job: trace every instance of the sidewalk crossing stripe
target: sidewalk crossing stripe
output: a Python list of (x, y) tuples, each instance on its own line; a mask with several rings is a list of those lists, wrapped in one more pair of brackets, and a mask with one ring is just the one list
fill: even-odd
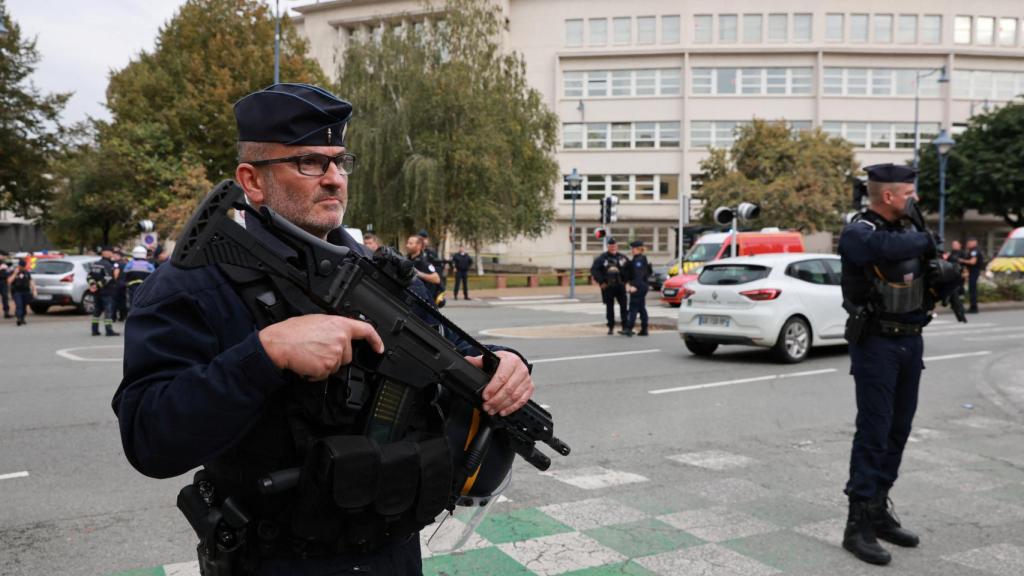
[(4, 480), (20, 478), (29, 476), (29, 471), (21, 471), (18, 472), (0, 475), (0, 480)]

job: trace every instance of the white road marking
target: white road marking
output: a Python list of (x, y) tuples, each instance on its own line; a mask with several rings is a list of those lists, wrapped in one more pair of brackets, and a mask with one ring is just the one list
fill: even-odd
[(997, 341), (1006, 340), (1010, 339), (1024, 336), (1024, 332), (1018, 332), (1016, 333), (1005, 333), (1000, 335), (983, 337), (976, 337), (966, 338), (965, 341), (972, 342)]
[(107, 345), (67, 348), (55, 351), (57, 355), (73, 361), (88, 362), (120, 362), (124, 359), (122, 357), (114, 358), (89, 358), (80, 356), (74, 353), (75, 351), (88, 350), (111, 349), (118, 349), (123, 348), (123, 345)]
[(595, 466), (576, 469), (550, 471), (538, 473), (542, 476), (550, 477), (581, 489), (592, 490), (634, 483), (646, 482), (650, 480), (642, 475), (623, 471), (613, 470)]
[(22, 471), (18, 472), (5, 474), (0, 475), (0, 480), (5, 480), (26, 477), (30, 476), (28, 471)]
[(567, 302), (578, 302), (579, 300), (575, 298), (571, 299), (565, 296), (561, 296), (554, 294), (547, 295), (543, 295), (499, 297), (497, 300), (502, 301), (521, 301), (519, 302), (546, 299), (560, 299)]
[(837, 368), (824, 369), (791, 373), (770, 375), (702, 384), (661, 389), (651, 390), (648, 393), (653, 395), (728, 386), (753, 382), (802, 377), (837, 372)]
[(531, 305), (545, 305), (565, 303), (575, 303), (580, 301), (576, 299), (570, 299), (559, 298), (555, 299), (537, 299), (526, 301), (492, 301), (490, 306), (524, 306), (528, 304)]
[(922, 358), (923, 360), (928, 362), (960, 358), (969, 357), (982, 356), (991, 354), (991, 351), (980, 351), (976, 352), (953, 354)]
[(561, 357), (540, 359), (531, 361), (532, 364), (578, 360), (597, 358), (617, 357), (621, 356), (656, 353), (662, 351), (659, 349), (648, 349), (644, 350), (619, 352)]

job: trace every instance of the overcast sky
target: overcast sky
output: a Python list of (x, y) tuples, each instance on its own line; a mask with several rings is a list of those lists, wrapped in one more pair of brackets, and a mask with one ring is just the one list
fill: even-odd
[(142, 50), (152, 51), (159, 28), (173, 16), (184, 0), (5, 0), (10, 17), (21, 26), (23, 34), (36, 37), (41, 59), (32, 80), (45, 92), (75, 92), (64, 111), (64, 121), (68, 123), (84, 120), (88, 116), (107, 119), (109, 115), (103, 104), (109, 71), (121, 69)]

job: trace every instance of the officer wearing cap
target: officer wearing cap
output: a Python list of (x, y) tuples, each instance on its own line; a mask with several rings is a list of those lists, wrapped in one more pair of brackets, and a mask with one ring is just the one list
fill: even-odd
[(105, 336), (116, 336), (120, 334), (113, 329), (113, 323), (116, 313), (117, 283), (120, 279), (121, 267), (120, 263), (113, 260), (113, 249), (104, 245), (101, 249), (101, 259), (89, 265), (88, 284), (88, 289), (93, 296), (94, 307), (91, 322), (91, 334), (98, 337), (100, 333), (99, 327), (101, 314), (104, 318)]
[(619, 252), (616, 238), (609, 238), (607, 251), (596, 257), (591, 268), (591, 275), (601, 288), (602, 299), (606, 306), (606, 317), (609, 336), (614, 333), (615, 304), (618, 303), (620, 314), (620, 320), (623, 326), (621, 333), (627, 336), (629, 331), (627, 308), (626, 283), (629, 279), (630, 269), (630, 259)]
[[(419, 575), (422, 571), (418, 532), (440, 510), (451, 492), (451, 456), (434, 400), (436, 390), (409, 391), (408, 414), (386, 431), (395, 443), (373, 441), (367, 424), (371, 408), (390, 384), (386, 378), (350, 364), (356, 345), (382, 354), (383, 342), (370, 324), (341, 316), (300, 313), (309, 307), (262, 274), (224, 265), (190, 269), (162, 265), (139, 289), (127, 321), (123, 379), (113, 399), (126, 458), (143, 474), (157, 478), (171, 478), (203, 465), (177, 502), (200, 536), (199, 557), (203, 575), (363, 574)], [(341, 226), (348, 199), (348, 181), (356, 160), (346, 149), (344, 137), (352, 111), (351, 104), (318, 87), (301, 84), (277, 84), (242, 98), (234, 106), (239, 135), (236, 180), (253, 206), (266, 206), (312, 235), (370, 256)], [(485, 411), (506, 416), (523, 406), (534, 391), (528, 368), (519, 355), (501, 349), (498, 370), (483, 392)], [(309, 465), (322, 470), (312, 447), (332, 447), (329, 479), (303, 472), (297, 487), (268, 497), (258, 490), (258, 482), (270, 473)], [(249, 219), (245, 228), (287, 256), (290, 249)], [(268, 306), (279, 298), (297, 313), (273, 322)], [(465, 355), (478, 354), (461, 343), (456, 344)], [(334, 494), (320, 494), (324, 486), (334, 486)], [(351, 446), (374, 447), (356, 453)]]
[(890, 508), (889, 492), (895, 482), (916, 409), (923, 354), (922, 327), (928, 323), (933, 302), (928, 301), (925, 283), (925, 259), (934, 256), (936, 248), (931, 234), (906, 228), (904, 220), (908, 199), (917, 199), (914, 183), (915, 171), (903, 165), (883, 164), (866, 167), (869, 207), (842, 230), (839, 242), (842, 270), (843, 305), (850, 314), (846, 333), (856, 391), (857, 415), (850, 464), (850, 478), (844, 490), (849, 499), (849, 512), (842, 545), (862, 561), (883, 565), (889, 563), (892, 555), (877, 542), (878, 538), (902, 547), (918, 546), (918, 536), (902, 527)]
[[(630, 243), (632, 254), (630, 265), (630, 279), (627, 286), (627, 290), (629, 294), (629, 301), (628, 320), (624, 331), (628, 337), (635, 334), (639, 336), (648, 336), (648, 316), (645, 299), (649, 289), (648, 278), (652, 272), (652, 268), (644, 254), (644, 243), (641, 239)], [(641, 324), (639, 332), (634, 332), (638, 314), (640, 318)]]

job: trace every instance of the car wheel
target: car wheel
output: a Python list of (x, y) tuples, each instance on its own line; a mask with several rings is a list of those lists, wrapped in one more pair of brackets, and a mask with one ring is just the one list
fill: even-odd
[(700, 356), (711, 356), (716, 350), (718, 346), (718, 343), (701, 342), (690, 340), (685, 340), (685, 345), (688, 350), (695, 355)]
[(46, 313), (50, 305), (42, 304), (31, 303), (29, 306), (32, 312), (35, 314), (41, 315)]
[(80, 311), (86, 314), (92, 314), (95, 308), (95, 301), (94, 294), (89, 292), (85, 292), (83, 296), (82, 300), (78, 307)]
[(786, 321), (781, 330), (774, 349), (776, 355), (780, 361), (787, 363), (799, 363), (805, 359), (810, 349), (811, 339), (811, 332), (808, 323), (802, 318), (794, 316)]

